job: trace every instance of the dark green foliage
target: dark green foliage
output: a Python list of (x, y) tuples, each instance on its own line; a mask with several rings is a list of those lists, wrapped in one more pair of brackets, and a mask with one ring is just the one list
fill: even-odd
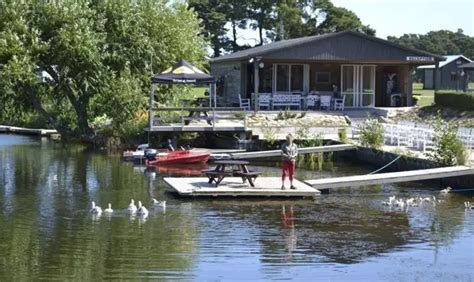
[[(363, 24), (356, 14), (344, 8), (334, 6), (330, 0), (316, 0), (312, 1), (304, 0), (224, 0), (220, 1), (212, 0), (189, 0), (189, 7), (197, 12), (204, 30), (203, 34), (209, 39), (215, 57), (221, 56), (222, 51), (236, 51), (251, 47), (237, 44), (237, 28), (243, 29), (250, 28), (258, 31), (258, 37), (255, 41), (255, 45), (263, 45), (266, 37), (271, 41), (275, 41), (327, 33), (351, 29), (360, 31), (370, 35), (375, 35), (375, 30)], [(227, 34), (228, 30), (225, 26), (229, 22), (233, 33), (230, 39)]]
[(474, 94), (464, 93), (447, 93), (439, 92), (434, 94), (435, 104), (439, 106), (443, 106), (461, 110), (469, 110), (474, 111)]
[[(92, 140), (101, 132), (117, 136), (128, 135), (125, 129), (133, 127), (133, 131), (142, 130), (143, 114), (147, 108), (150, 78), (153, 73), (164, 70), (179, 59), (186, 59), (201, 67), (204, 60), (204, 41), (197, 35), (200, 31), (197, 17), (182, 4), (169, 5), (161, 1), (81, 1), (65, 0), (61, 1), (0, 1), (0, 102), (0, 121), (43, 120), (60, 132), (64, 138), (71, 137)], [(168, 86), (157, 89), (160, 102), (168, 101), (174, 90)], [(95, 128), (91, 126), (97, 119), (110, 121), (105, 128)]]
[(405, 34), (400, 37), (388, 36), (387, 40), (412, 48), (429, 52), (440, 55), (462, 54), (469, 58), (474, 59), (474, 37), (464, 34), (462, 29), (458, 29), (457, 33), (447, 30), (431, 31), (426, 34)]

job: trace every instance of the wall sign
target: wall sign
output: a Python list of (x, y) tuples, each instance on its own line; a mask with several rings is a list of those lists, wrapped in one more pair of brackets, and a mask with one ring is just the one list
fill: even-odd
[(426, 62), (432, 62), (434, 61), (434, 57), (417, 56), (407, 56), (406, 59), (407, 61), (411, 61)]

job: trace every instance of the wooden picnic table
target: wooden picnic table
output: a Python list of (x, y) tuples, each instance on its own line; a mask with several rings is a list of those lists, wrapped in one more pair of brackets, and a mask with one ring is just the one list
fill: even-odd
[(213, 162), (216, 164), (215, 169), (207, 170), (203, 171), (209, 179), (209, 183), (215, 182), (217, 187), (222, 181), (225, 177), (230, 176), (234, 176), (241, 177), (244, 184), (247, 180), (251, 187), (255, 187), (254, 181), (260, 173), (255, 171), (250, 171), (247, 166), (249, 163), (248, 161), (238, 160), (221, 160)]
[(185, 125), (189, 125), (192, 120), (206, 120), (206, 122), (210, 125), (212, 125), (212, 117), (210, 117), (207, 111), (199, 109), (197, 106), (195, 110), (189, 110), (189, 113), (187, 118), (184, 118), (184, 123)]

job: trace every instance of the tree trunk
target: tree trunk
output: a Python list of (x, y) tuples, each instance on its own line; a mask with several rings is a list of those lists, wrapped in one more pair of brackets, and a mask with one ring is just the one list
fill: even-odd
[(71, 131), (70, 129), (66, 127), (61, 124), (48, 112), (46, 110), (43, 106), (41, 101), (33, 89), (29, 86), (21, 86), (24, 90), (24, 92), (29, 99), (34, 109), (44, 118), (60, 133), (62, 139), (68, 139), (69, 136), (70, 138)]
[(238, 51), (237, 38), (236, 24), (235, 20), (232, 20), (232, 25), (233, 41), (232, 43), (233, 51), (234, 52)]
[(213, 36), (212, 42), (211, 40), (212, 44), (214, 53), (214, 57), (219, 57), (220, 55), (220, 46), (221, 48), (219, 40), (217, 36), (215, 36), (214, 38)]
[(263, 21), (262, 21), (260, 22), (259, 23), (259, 28), (258, 26), (259, 32), (259, 39), (260, 41), (258, 45), (263, 45), (264, 41), (263, 43), (263, 29), (262, 24), (263, 26)]

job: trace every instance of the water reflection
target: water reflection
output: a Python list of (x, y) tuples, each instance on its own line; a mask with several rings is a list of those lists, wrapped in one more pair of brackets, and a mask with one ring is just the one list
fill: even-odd
[[(371, 186), (360, 189), (347, 189), (317, 198), (298, 201), (236, 199), (232, 200), (211, 199), (195, 201), (177, 198), (169, 194), (161, 177), (188, 172), (136, 167), (122, 162), (118, 157), (56, 146), (46, 142), (22, 137), (5, 139), (0, 137), (0, 280), (55, 279), (61, 280), (78, 279), (84, 280), (153, 278), (206, 280), (232, 278), (238, 266), (238, 277), (260, 279), (313, 279), (316, 273), (332, 277), (355, 279), (342, 273), (371, 273), (371, 277), (383, 279), (385, 271), (397, 264), (403, 265), (406, 255), (417, 261), (409, 266), (410, 272), (425, 273), (429, 266), (436, 264), (444, 279), (469, 276), (472, 263), (472, 237), (474, 233), (474, 211), (464, 210), (462, 202), (471, 199), (472, 195), (447, 194), (438, 204), (411, 208), (407, 211), (389, 210), (380, 203), (394, 193), (397, 197), (438, 196), (429, 186), (418, 184)], [(316, 171), (298, 170), (298, 177), (303, 178), (362, 173), (373, 169), (350, 165), (346, 162), (334, 162), (328, 170)], [(146, 219), (129, 215), (126, 210), (131, 198), (142, 201), (151, 212)], [(110, 202), (114, 209), (114, 214), (95, 217), (88, 213), (91, 200), (104, 207)], [(280, 168), (252, 165), (265, 175), (279, 175)], [(167, 201), (167, 209), (152, 208), (151, 198)], [(376, 271), (363, 267), (377, 260)], [(471, 251), (458, 252), (463, 248)], [(396, 268), (401, 274), (405, 270)]]

